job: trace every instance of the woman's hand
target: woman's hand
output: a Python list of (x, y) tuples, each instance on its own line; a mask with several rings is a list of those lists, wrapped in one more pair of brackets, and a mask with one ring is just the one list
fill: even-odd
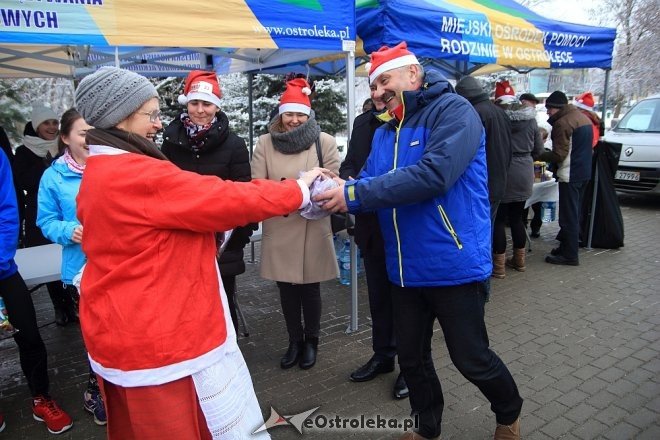
[(300, 178), (309, 188), (313, 182), (319, 175), (324, 174), (328, 174), (332, 172), (324, 168), (315, 167), (301, 174)]
[(83, 227), (84, 226), (80, 225), (74, 229), (73, 234), (71, 240), (75, 243), (81, 244), (82, 242), (83, 231)]

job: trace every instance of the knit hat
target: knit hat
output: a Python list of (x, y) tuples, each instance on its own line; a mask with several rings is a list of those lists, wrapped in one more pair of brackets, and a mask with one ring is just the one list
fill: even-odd
[(495, 88), (495, 101), (506, 104), (516, 101), (515, 94), (514, 90), (507, 80), (501, 80), (496, 83)]
[(371, 62), (367, 64), (366, 68), (368, 69), (370, 83), (372, 83), (384, 72), (401, 67), (414, 64), (420, 64), (415, 55), (407, 49), (407, 43), (404, 41), (394, 47), (390, 48), (386, 46), (381, 47), (378, 51), (371, 53)]
[(471, 76), (464, 76), (456, 85), (456, 92), (460, 95), (467, 99), (475, 98), (477, 96), (485, 94), (484, 90), (480, 82), (475, 78)]
[(537, 104), (539, 104), (540, 100), (534, 95), (531, 93), (523, 93), (519, 98), (520, 101), (525, 100), (534, 102)]
[(564, 107), (564, 106), (568, 104), (568, 100), (566, 96), (563, 92), (559, 91), (553, 91), (545, 101), (545, 108), (555, 108), (560, 109)]
[(574, 105), (584, 110), (593, 111), (594, 102), (594, 98), (592, 92), (586, 92), (577, 96), (574, 101)]
[(280, 98), (279, 113), (280, 114), (287, 112), (294, 112), (303, 113), (309, 116), (311, 109), (311, 105), (309, 97), (311, 90), (306, 80), (302, 78), (296, 78), (286, 83), (286, 89)]
[(178, 102), (182, 105), (186, 105), (189, 101), (196, 100), (200, 100), (208, 102), (220, 107), (220, 100), (222, 94), (216, 73), (211, 71), (194, 70), (190, 72), (185, 81), (183, 94), (178, 96)]
[(76, 107), (87, 123), (94, 127), (106, 129), (114, 127), (135, 112), (148, 100), (158, 96), (156, 89), (148, 79), (136, 73), (127, 70), (114, 67), (102, 67), (94, 73), (83, 78), (76, 89), (75, 96)]
[(57, 114), (49, 107), (42, 104), (34, 104), (31, 115), (31, 119), (32, 125), (35, 131), (38, 129), (39, 125), (48, 120), (54, 120), (58, 121)]

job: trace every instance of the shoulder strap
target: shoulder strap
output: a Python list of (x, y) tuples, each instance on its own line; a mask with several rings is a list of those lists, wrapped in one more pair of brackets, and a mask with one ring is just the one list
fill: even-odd
[(316, 150), (318, 158), (320, 168), (323, 168), (323, 160), (322, 156), (321, 143), (320, 139), (321, 137), (319, 132), (319, 137), (317, 138), (316, 145)]

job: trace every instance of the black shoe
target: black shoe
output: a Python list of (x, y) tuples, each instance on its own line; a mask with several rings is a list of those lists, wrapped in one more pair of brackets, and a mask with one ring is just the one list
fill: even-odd
[(532, 229), (530, 236), (532, 238), (539, 238), (540, 236), (540, 229)]
[(56, 308), (54, 309), (55, 315), (55, 321), (56, 325), (61, 326), (65, 326), (68, 324), (69, 320), (67, 314), (65, 310), (61, 308)]
[(306, 338), (303, 346), (302, 355), (300, 359), (299, 365), (301, 369), (309, 369), (315, 365), (317, 356), (318, 338)]
[(394, 385), (393, 394), (395, 399), (403, 399), (409, 397), (409, 390), (404, 378), (402, 374), (400, 373), (397, 378)]
[(350, 374), (350, 380), (354, 382), (365, 382), (373, 379), (380, 374), (392, 372), (394, 369), (394, 359), (380, 360), (372, 357), (367, 363)]
[(553, 256), (557, 256), (561, 255), (561, 248), (559, 247), (555, 248), (553, 248), (550, 252), (551, 255)]
[(579, 260), (577, 259), (569, 259), (565, 257), (562, 255), (548, 255), (545, 259), (546, 262), (551, 264), (562, 265), (579, 266)]
[(302, 354), (303, 350), (303, 341), (296, 341), (294, 342), (290, 342), (286, 353), (281, 359), (280, 365), (282, 369), (287, 369), (292, 367), (298, 363)]

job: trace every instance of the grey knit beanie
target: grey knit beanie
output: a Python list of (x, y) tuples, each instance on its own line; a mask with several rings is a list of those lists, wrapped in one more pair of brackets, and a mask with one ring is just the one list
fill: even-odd
[(94, 127), (106, 129), (114, 127), (132, 114), (151, 98), (158, 97), (157, 91), (148, 79), (136, 73), (127, 70), (114, 67), (102, 67), (94, 73), (83, 78), (80, 82), (75, 92), (76, 107), (87, 123)]
[(457, 83), (456, 88), (456, 92), (460, 95), (468, 99), (473, 98), (485, 93), (485, 92), (480, 82), (475, 78), (471, 76), (465, 76)]

